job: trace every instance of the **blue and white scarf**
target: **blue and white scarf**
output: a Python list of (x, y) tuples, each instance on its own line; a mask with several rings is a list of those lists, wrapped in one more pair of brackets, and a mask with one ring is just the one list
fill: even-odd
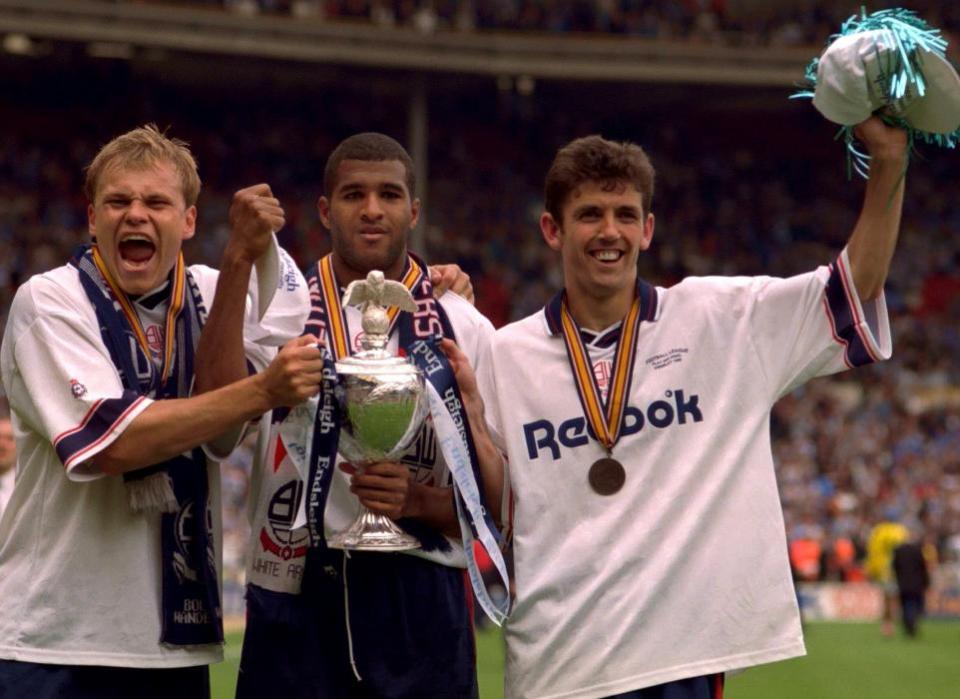
[[(161, 510), (162, 582), (162, 628), (160, 642), (176, 646), (223, 642), (222, 620), (209, 501), (206, 459), (201, 449), (194, 449), (187, 455), (180, 455), (159, 464), (125, 474), (125, 481), (134, 489), (148, 481), (165, 483), (161, 490), (172, 491), (173, 498), (141, 508)], [(154, 362), (136, 311), (131, 301), (111, 277), (95, 246), (80, 246), (70, 262), (78, 270), (81, 283), (96, 312), (102, 339), (118, 372), (126, 394), (130, 397), (146, 396), (157, 400), (188, 397), (194, 373), (194, 353), (206, 315), (199, 290), (180, 256), (171, 274), (167, 288), (169, 293), (163, 364), (158, 368)]]

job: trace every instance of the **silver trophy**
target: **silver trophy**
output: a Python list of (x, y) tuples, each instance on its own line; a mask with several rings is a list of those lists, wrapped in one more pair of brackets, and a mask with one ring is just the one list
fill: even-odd
[[(361, 470), (367, 465), (383, 461), (395, 461), (416, 438), (428, 413), (428, 407), (424, 379), (419, 369), (407, 359), (391, 355), (386, 349), (390, 322), (385, 306), (398, 306), (401, 310), (416, 311), (417, 306), (409, 290), (401, 283), (385, 279), (381, 270), (370, 271), (365, 281), (353, 281), (346, 289), (342, 305), (361, 305), (363, 334), (360, 341), (363, 349), (355, 355), (336, 363), (340, 386), (341, 420), (339, 451), (343, 458)], [(328, 547), (355, 550), (396, 551), (420, 548), (420, 541), (402, 530), (387, 516), (374, 513), (361, 504), (361, 512), (351, 526), (329, 538)]]

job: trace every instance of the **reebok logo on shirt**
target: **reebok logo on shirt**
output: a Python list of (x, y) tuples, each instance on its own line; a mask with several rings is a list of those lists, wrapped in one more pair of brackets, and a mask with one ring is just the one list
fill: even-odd
[[(651, 402), (644, 411), (629, 405), (625, 410), (621, 436), (625, 437), (640, 432), (646, 424), (661, 430), (674, 424), (685, 425), (689, 420), (700, 422), (704, 419), (699, 406), (699, 394), (693, 394), (688, 398), (682, 389), (665, 391), (666, 400), (658, 400)], [(524, 424), (523, 428), (529, 459), (536, 460), (542, 451), (548, 450), (553, 460), (561, 459), (560, 445), (572, 449), (588, 444), (591, 438), (587, 431), (587, 424), (584, 417), (580, 416), (563, 421), (557, 426), (548, 420), (543, 419)]]

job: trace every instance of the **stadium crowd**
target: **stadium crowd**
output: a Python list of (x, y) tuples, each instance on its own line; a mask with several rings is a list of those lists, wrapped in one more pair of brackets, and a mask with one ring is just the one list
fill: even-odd
[[(424, 33), (447, 30), (462, 31), (507, 31), (569, 33), (599, 35), (606, 34), (661, 39), (703, 41), (739, 45), (820, 45), (851, 15), (859, 12), (862, 2), (837, 2), (829, 0), (797, 0), (777, 2), (746, 2), (734, 0), (406, 0), (187, 0), (197, 6), (220, 7), (239, 14), (261, 14), (353, 22), (368, 22), (381, 27), (408, 26)], [(953, 4), (927, 0), (904, 3), (893, 0), (877, 0), (866, 4), (869, 10), (906, 6), (917, 11), (932, 25), (950, 31), (960, 29), (960, 10)], [(152, 2), (184, 4), (175, 0), (148, 0)]]
[[(960, 552), (960, 310), (960, 211), (950, 205), (949, 152), (925, 151), (915, 156), (908, 177), (908, 197), (899, 251), (887, 289), (895, 346), (893, 360), (836, 378), (819, 380), (780, 401), (773, 414), (774, 451), (789, 537), (818, 539), (826, 550), (838, 539), (850, 542), (857, 567), (870, 527), (894, 507), (904, 519), (919, 523), (944, 560)], [(198, 236), (186, 248), (191, 261), (216, 264), (226, 236), (227, 208), (234, 189), (268, 180), (288, 211), (280, 242), (303, 264), (317, 258), (329, 245), (313, 208), (321, 180), (321, 164), (334, 143), (357, 126), (396, 132), (396, 104), (371, 109), (369, 101), (346, 91), (333, 107), (321, 97), (276, 97), (269, 113), (195, 90), (173, 99), (173, 88), (131, 84), (113, 94), (75, 95), (77, 119), (64, 122), (38, 93), (16, 109), (0, 108), (8, 127), (0, 137), (0, 311), (4, 316), (17, 285), (33, 274), (60, 265), (87, 234), (81, 170), (105, 138), (161, 113), (174, 134), (191, 140), (204, 182)], [(849, 229), (860, 182), (845, 182), (841, 147), (831, 141), (831, 130), (805, 104), (776, 119), (757, 118), (745, 129), (740, 116), (691, 116), (682, 129), (669, 111), (629, 124), (609, 122), (606, 134), (647, 144), (659, 173), (654, 205), (658, 230), (644, 275), (666, 286), (689, 274), (793, 274), (833, 260)], [(429, 222), (424, 233), (430, 261), (456, 261), (472, 275), (480, 307), (498, 327), (537, 310), (559, 284), (537, 229), (543, 174), (556, 143), (605, 126), (586, 116), (555, 116), (549, 99), (501, 95), (486, 108), (470, 109), (452, 99), (433, 104), (430, 135)], [(223, 469), (227, 588), (242, 577), (248, 453), (240, 449)], [(824, 565), (815, 576), (855, 578), (855, 573)], [(100, 120), (83, 100), (107, 100)]]

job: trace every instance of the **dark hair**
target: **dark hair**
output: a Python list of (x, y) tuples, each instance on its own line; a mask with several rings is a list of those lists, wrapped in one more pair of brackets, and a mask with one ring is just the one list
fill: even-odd
[(406, 150), (394, 139), (381, 133), (365, 132), (348, 137), (338, 145), (328, 158), (324, 172), (324, 191), (327, 196), (331, 195), (337, 184), (336, 179), (340, 164), (345, 160), (355, 160), (371, 162), (398, 161), (403, 164), (405, 172), (405, 182), (411, 198), (414, 196), (416, 183), (413, 162)]
[(587, 182), (603, 182), (612, 188), (619, 183), (630, 183), (640, 192), (644, 214), (649, 213), (654, 189), (655, 170), (641, 146), (628, 142), (619, 143), (606, 140), (597, 134), (573, 140), (558, 151), (547, 173), (545, 184), (545, 208), (559, 224), (562, 220), (562, 209), (571, 193), (579, 186)]

